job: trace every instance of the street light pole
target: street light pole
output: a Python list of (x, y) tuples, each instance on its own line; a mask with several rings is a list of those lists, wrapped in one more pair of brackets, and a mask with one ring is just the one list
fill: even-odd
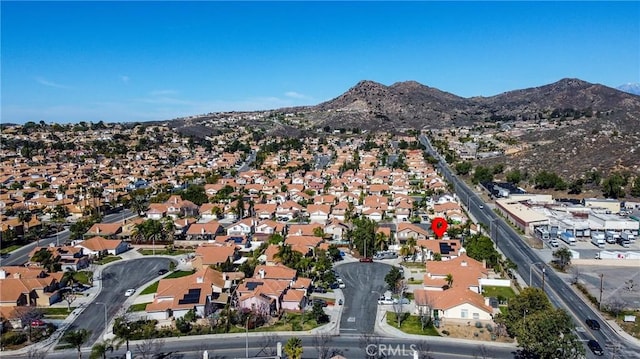
[(249, 358), (248, 343), (248, 324), (250, 317), (250, 315), (248, 315), (246, 321), (246, 331), (245, 348), (245, 357), (248, 358)]
[[(535, 262), (530, 265), (529, 274), (529, 286), (532, 286), (532, 268), (536, 266), (538, 264), (545, 264), (542, 262)], [(543, 269), (543, 288), (544, 286), (544, 267)]]

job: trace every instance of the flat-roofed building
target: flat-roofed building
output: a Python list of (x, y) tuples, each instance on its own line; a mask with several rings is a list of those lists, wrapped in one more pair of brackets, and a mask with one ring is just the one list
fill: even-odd
[(525, 205), (513, 199), (504, 199), (500, 200), (496, 200), (496, 207), (506, 219), (527, 234), (533, 233), (535, 226), (546, 225), (550, 223), (548, 216)]
[(620, 201), (613, 199), (588, 198), (587, 198), (584, 201), (584, 206), (590, 208), (601, 208), (610, 213), (616, 214), (620, 212), (621, 206)]
[(633, 233), (638, 233), (640, 222), (627, 218), (611, 214), (589, 213), (589, 223), (592, 230), (596, 230), (603, 231), (601, 230), (620, 231), (630, 231)]

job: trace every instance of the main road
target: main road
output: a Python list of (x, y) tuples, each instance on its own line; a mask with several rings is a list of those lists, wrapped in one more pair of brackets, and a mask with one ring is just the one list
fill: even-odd
[[(542, 286), (542, 275), (540, 267), (534, 267), (542, 261), (538, 256), (521, 238), (510, 225), (506, 223), (487, 206), (481, 206), (483, 202), (466, 184), (455, 176), (447, 166), (443, 158), (432, 147), (426, 136), (420, 135), (420, 141), (431, 155), (438, 159), (438, 168), (447, 181), (453, 185), (458, 196), (468, 207), (468, 211), (479, 221), (487, 225), (498, 249), (508, 258), (518, 265), (517, 270), (521, 278), (528, 282), (530, 269), (533, 273), (529, 286)], [(634, 343), (626, 340), (608, 325), (604, 324), (598, 332), (590, 329), (584, 325), (586, 318), (600, 318), (599, 314), (589, 305), (584, 302), (550, 267), (545, 272), (545, 291), (553, 305), (564, 309), (576, 320), (576, 331), (581, 340), (595, 339), (606, 348), (619, 347), (618, 355), (624, 358), (638, 358), (639, 347)], [(586, 347), (588, 358), (595, 357)]]
[[(28, 254), (38, 245), (42, 247), (47, 246), (53, 243), (58, 244), (66, 243), (70, 236), (70, 231), (66, 229), (52, 236), (40, 239), (38, 242), (33, 242), (22, 247), (10, 253), (9, 257), (0, 259), (0, 266), (12, 266), (25, 264), (28, 260)], [(130, 210), (124, 209), (117, 213), (110, 214), (104, 216), (102, 222), (105, 223), (114, 223), (120, 221), (124, 221), (125, 218), (130, 218), (133, 214)]]
[[(486, 347), (479, 343), (462, 342), (457, 340), (428, 337), (421, 341), (413, 339), (391, 338), (378, 336), (365, 338), (358, 334), (344, 335), (330, 337), (329, 342), (322, 346), (329, 353), (341, 354), (346, 358), (413, 358), (413, 348), (420, 349), (423, 359), (428, 353), (432, 358), (445, 359), (498, 358), (502, 359), (518, 357), (513, 348), (503, 347)], [(265, 347), (267, 333), (258, 335), (252, 333), (247, 336), (240, 333), (231, 335), (213, 335), (173, 338), (169, 338), (160, 341), (160, 349), (154, 353), (146, 352), (146, 357), (160, 358), (187, 359), (201, 359), (203, 351), (207, 351), (210, 358), (246, 358), (247, 344), (249, 357), (273, 357), (276, 345)], [(319, 337), (302, 333), (296, 335), (271, 333), (277, 336), (277, 341), (281, 342), (283, 346), (290, 337), (295, 336), (301, 339), (304, 350), (303, 358), (319, 358), (317, 348), (313, 340)], [(76, 351), (72, 350), (60, 350), (47, 353), (46, 358), (57, 359), (66, 359), (76, 357)], [(126, 350), (122, 347), (112, 353), (107, 353), (107, 358), (123, 358)], [(137, 347), (144, 342), (138, 341), (131, 341), (130, 346), (133, 356), (141, 355)], [(7, 356), (5, 358), (29, 358), (25, 355)], [(90, 348), (83, 348), (86, 358)], [(148, 341), (146, 346), (151, 346)]]

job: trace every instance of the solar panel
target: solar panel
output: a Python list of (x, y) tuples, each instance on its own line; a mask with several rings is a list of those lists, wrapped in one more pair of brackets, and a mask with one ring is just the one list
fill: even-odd
[(262, 283), (264, 282), (248, 282), (247, 284), (246, 282), (246, 286), (249, 290), (253, 290), (260, 285), (264, 284)]
[(178, 304), (198, 304), (201, 292), (201, 291), (200, 287), (195, 289), (189, 289), (188, 293), (182, 298), (184, 299), (179, 300)]
[(451, 251), (451, 249), (449, 245), (445, 242), (441, 242), (439, 243), (440, 253), (443, 255), (448, 255)]

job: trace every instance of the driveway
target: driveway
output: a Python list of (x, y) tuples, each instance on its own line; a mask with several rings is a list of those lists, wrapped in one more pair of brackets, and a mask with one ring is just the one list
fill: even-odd
[[(84, 344), (89, 346), (97, 341), (102, 340), (102, 335), (105, 328), (105, 305), (107, 312), (108, 322), (118, 315), (121, 309), (123, 304), (128, 297), (124, 296), (125, 291), (130, 288), (136, 289), (136, 295), (145, 288), (139, 288), (144, 284), (160, 276), (156, 273), (163, 268), (169, 268), (170, 258), (158, 258), (148, 257), (124, 261), (116, 262), (106, 267), (102, 273), (102, 290), (92, 303), (88, 303), (86, 307), (82, 312), (70, 326), (68, 330), (86, 329), (91, 331), (91, 338)], [(98, 304), (95, 302), (104, 303), (106, 305)]]
[(345, 299), (343, 311), (340, 324), (340, 332), (343, 334), (352, 334), (373, 333), (374, 331), (377, 308), (377, 300), (381, 293), (385, 292), (387, 288), (384, 278), (391, 268), (388, 264), (374, 262), (370, 263), (353, 262), (339, 265), (334, 268), (339, 273), (347, 288), (342, 289)]

